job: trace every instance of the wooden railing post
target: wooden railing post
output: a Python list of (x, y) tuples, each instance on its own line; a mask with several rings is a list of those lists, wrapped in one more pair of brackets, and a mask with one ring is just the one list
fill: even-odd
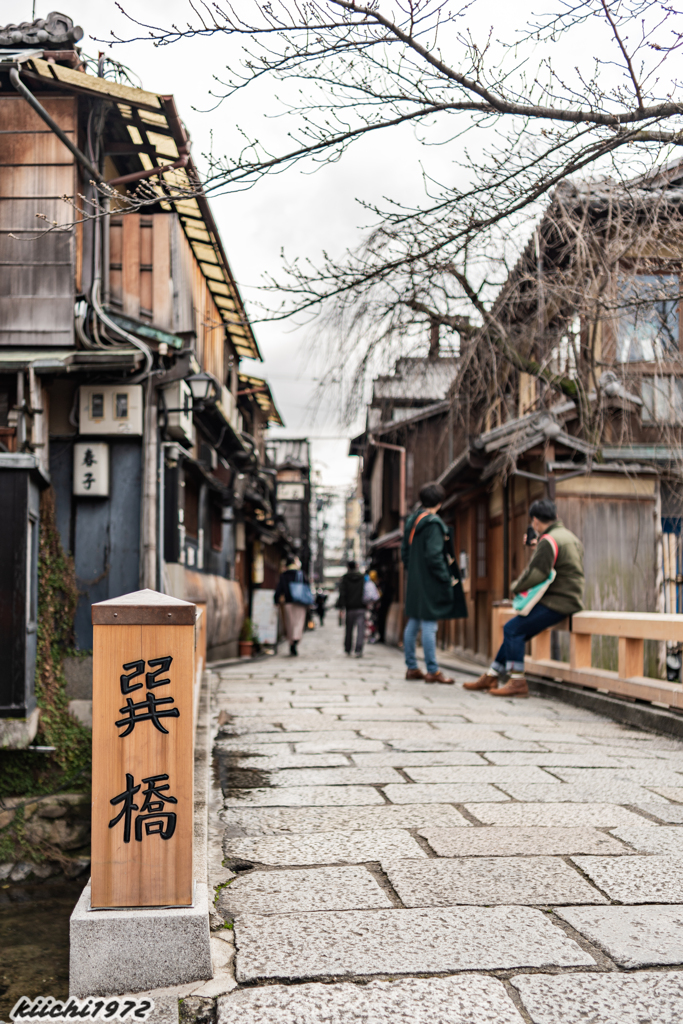
[(643, 675), (644, 667), (644, 640), (628, 638), (623, 636), (618, 638), (618, 674), (621, 678), (626, 679)]
[(549, 628), (531, 639), (531, 657), (535, 660), (550, 660), (551, 656), (551, 632)]
[(147, 590), (93, 605), (93, 763), (92, 786), (92, 908), (190, 906), (193, 902), (193, 822), (194, 710), (193, 706), (195, 605)]
[(570, 635), (570, 667), (573, 669), (586, 668), (590, 668), (592, 663), (592, 636), (589, 634), (583, 634), (572, 632)]

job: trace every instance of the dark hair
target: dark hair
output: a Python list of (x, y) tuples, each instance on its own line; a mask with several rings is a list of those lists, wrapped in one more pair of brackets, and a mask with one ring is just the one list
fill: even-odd
[(430, 483), (422, 487), (419, 493), (419, 498), (423, 507), (428, 508), (434, 507), (442, 503), (445, 497), (445, 490), (439, 483)]
[(530, 518), (536, 518), (545, 523), (549, 523), (557, 519), (557, 511), (555, 503), (551, 500), (546, 498), (532, 502), (529, 511)]
[(349, 571), (353, 571), (357, 569), (357, 564), (355, 560), (349, 560), (347, 563), (347, 570)]

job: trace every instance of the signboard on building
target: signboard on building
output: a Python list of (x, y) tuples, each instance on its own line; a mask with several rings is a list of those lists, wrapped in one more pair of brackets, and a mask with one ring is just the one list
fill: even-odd
[(73, 447), (73, 495), (78, 496), (107, 497), (109, 493), (109, 444), (100, 442), (75, 443)]
[(301, 501), (305, 500), (305, 483), (301, 482), (285, 482), (277, 481), (277, 500), (297, 501)]
[(93, 638), (92, 907), (190, 906), (193, 900), (192, 842), (193, 838), (193, 778), (195, 605), (147, 589), (92, 606)]

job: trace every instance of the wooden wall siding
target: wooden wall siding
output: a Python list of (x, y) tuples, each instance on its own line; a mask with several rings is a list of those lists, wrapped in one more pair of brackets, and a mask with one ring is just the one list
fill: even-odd
[(155, 326), (168, 330), (173, 330), (173, 293), (171, 275), (170, 235), (172, 215), (166, 214), (143, 215), (132, 214), (112, 219), (110, 237), (110, 297), (112, 304), (127, 315), (152, 322)]
[[(0, 346), (73, 346), (74, 250), (73, 210), (61, 197), (74, 195), (76, 182), (73, 156), (19, 95), (0, 97), (0, 291)], [(43, 95), (41, 102), (63, 130), (76, 140), (76, 102), (75, 98)], [(45, 217), (50, 227), (56, 221), (59, 229), (41, 234), (46, 224)]]
[(112, 304), (126, 315), (151, 321), (155, 326), (178, 333), (195, 333), (197, 358), (204, 368), (225, 383), (225, 328), (206, 281), (174, 214), (161, 213), (152, 215), (131, 214), (112, 219), (110, 241), (110, 293)]
[(195, 326), (198, 357), (205, 370), (211, 373), (221, 381), (225, 383), (224, 354), (225, 328), (218, 309), (202, 272), (192, 253), (187, 239), (183, 238), (183, 242), (187, 247), (192, 259), (192, 290), (194, 305)]
[[(597, 496), (557, 497), (558, 513), (564, 524), (580, 538), (584, 546), (586, 582), (584, 603), (587, 609), (657, 612), (656, 559), (654, 497), (628, 500), (608, 499)], [(617, 647), (615, 638), (595, 637), (593, 641), (593, 665), (601, 668), (616, 669)]]

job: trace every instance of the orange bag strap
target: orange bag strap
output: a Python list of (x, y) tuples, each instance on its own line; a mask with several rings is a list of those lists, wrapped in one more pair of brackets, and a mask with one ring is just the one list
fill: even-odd
[(426, 516), (431, 513), (425, 511), (418, 516), (415, 521), (410, 534), (409, 541), (409, 545), (412, 545), (413, 540), (416, 528), (419, 522)]
[(559, 548), (556, 540), (551, 534), (547, 533), (539, 537), (539, 542), (544, 539), (550, 543), (554, 553), (553, 566), (557, 560), (559, 552)]

